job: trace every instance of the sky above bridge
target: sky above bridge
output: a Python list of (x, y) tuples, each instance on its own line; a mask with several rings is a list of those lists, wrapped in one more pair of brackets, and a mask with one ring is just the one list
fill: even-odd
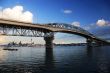
[[(0, 0), (0, 17), (8, 18), (12, 19), (26, 22), (39, 23), (48, 23), (52, 22), (63, 23), (70, 23), (68, 24), (73, 25), (84, 28), (86, 30), (98, 36), (99, 37), (109, 40), (110, 38), (110, 0)], [(55, 42), (63, 43), (78, 42), (86, 42), (84, 41), (86, 40), (79, 36), (67, 34), (58, 33), (57, 35), (56, 33), (56, 38)], [(3, 39), (2, 38), (1, 42), (5, 40), (3, 40), (4, 39), (8, 39), (6, 40), (13, 41), (25, 41), (23, 37), (22, 39), (20, 36), (19, 38), (15, 37), (5, 37), (1, 36)], [(25, 38), (27, 41), (25, 42), (30, 42), (30, 38)], [(34, 40), (39, 40), (36, 38), (31, 38)], [(44, 42), (42, 38), (42, 41), (40, 43)], [(40, 42), (36, 41), (34, 42), (38, 43)], [(16, 39), (13, 39), (14, 38)]]

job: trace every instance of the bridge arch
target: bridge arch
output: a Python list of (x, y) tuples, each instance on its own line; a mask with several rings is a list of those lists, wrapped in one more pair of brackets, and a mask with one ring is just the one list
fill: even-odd
[(74, 26), (74, 25), (62, 23), (51, 23), (46, 25), (49, 25), (47, 26), (53, 27), (57, 30), (51, 29), (49, 30), (52, 31), (56, 33), (59, 32), (64, 33), (73, 34), (81, 36), (85, 38), (89, 38), (93, 37), (93, 34), (92, 34), (85, 30), (79, 27)]
[[(86, 40), (87, 38), (87, 43), (91, 44), (92, 42), (92, 40), (91, 40), (94, 36), (85, 30), (79, 27), (74, 26), (69, 24), (65, 24), (61, 23), (62, 24), (57, 23), (53, 23), (46, 25), (49, 27), (53, 27), (53, 29), (49, 29), (55, 33), (59, 33), (57, 32), (63, 33), (74, 34), (85, 38)], [(46, 42), (47, 45), (48, 43), (52, 44), (54, 37), (53, 35), (53, 39), (51, 36), (49, 40), (49, 38), (45, 38), (45, 41), (52, 41), (50, 42)], [(52, 46), (51, 44), (50, 47)], [(48, 44), (47, 46), (49, 46)]]

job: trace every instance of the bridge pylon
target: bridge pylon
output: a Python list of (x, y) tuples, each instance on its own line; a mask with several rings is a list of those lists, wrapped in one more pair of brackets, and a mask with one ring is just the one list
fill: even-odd
[(92, 46), (93, 40), (91, 38), (87, 38), (86, 43), (87, 41), (87, 46)]
[(49, 33), (49, 35), (45, 34), (44, 38), (45, 42), (45, 45), (46, 49), (53, 49), (53, 45), (54, 35), (53, 33)]
[(97, 46), (103, 46), (108, 44), (100, 41), (96, 41)]

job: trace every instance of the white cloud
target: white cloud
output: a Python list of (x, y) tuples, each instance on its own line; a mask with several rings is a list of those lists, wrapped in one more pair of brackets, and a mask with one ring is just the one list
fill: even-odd
[(80, 22), (73, 22), (72, 25), (79, 27), (80, 27)]
[(64, 10), (62, 11), (66, 14), (71, 14), (72, 12), (72, 10), (70, 10), (66, 9), (68, 10)]
[(84, 29), (89, 30), (93, 30), (99, 28), (99, 27), (110, 26), (110, 22), (103, 19), (100, 19), (99, 21), (98, 19), (96, 23), (89, 24), (88, 26), (83, 27)]
[(95, 23), (99, 26), (103, 26), (108, 25), (108, 21), (106, 21), (103, 19), (99, 20)]
[(0, 10), (0, 18), (8, 19), (13, 20), (21, 21), (26, 22), (31, 22), (32, 24), (33, 20), (33, 14), (29, 11), (24, 11), (23, 6), (15, 6), (12, 8), (7, 8)]

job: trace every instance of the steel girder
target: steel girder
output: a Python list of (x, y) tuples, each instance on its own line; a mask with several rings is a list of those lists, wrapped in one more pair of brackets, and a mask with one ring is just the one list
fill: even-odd
[(35, 37), (47, 37), (48, 36), (49, 37), (54, 35), (54, 33), (49, 31), (45, 31), (42, 29), (37, 29), (27, 28), (23, 28), (18, 26), (18, 27), (13, 26), (9, 27), (11, 26), (2, 25), (1, 27), (0, 25), (0, 35), (13, 36), (22, 36)]

